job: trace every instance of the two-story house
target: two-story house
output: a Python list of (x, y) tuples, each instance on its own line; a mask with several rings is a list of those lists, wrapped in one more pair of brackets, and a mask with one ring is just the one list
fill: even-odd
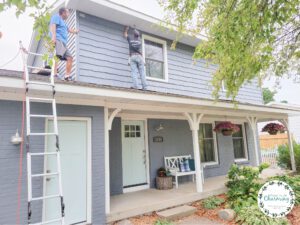
[[(225, 191), (225, 176), (232, 163), (256, 166), (261, 161), (256, 122), (275, 119), (287, 121), (288, 115), (297, 112), (290, 108), (263, 106), (262, 101), (262, 93), (257, 81), (244, 85), (237, 96), (238, 107), (225, 97), (226, 90), (221, 90), (219, 102), (215, 102), (212, 96), (212, 87), (210, 82), (217, 66), (209, 65), (203, 60), (194, 61), (192, 57), (195, 46), (205, 37), (193, 37), (186, 35), (181, 38), (175, 50), (169, 49), (176, 35), (174, 31), (159, 28), (160, 20), (107, 0), (69, 0), (64, 3), (72, 10), (67, 23), (80, 30), (78, 35), (70, 37), (68, 43), (74, 58), (73, 72), (77, 80), (70, 82), (56, 81), (56, 98), (58, 103), (59, 131), (61, 138), (63, 189), (66, 208), (66, 224), (100, 224), (189, 202)], [(0, 75), (0, 207), (0, 224), (14, 224), (17, 206), (17, 189), (19, 157), (19, 146), (14, 145), (9, 141), (17, 129), (21, 130), (22, 104), (24, 93), (24, 82), (22, 78), (22, 72), (1, 70)], [(128, 62), (128, 42), (123, 36), (124, 25), (134, 26), (141, 31), (148, 86), (147, 91), (131, 89), (131, 77)], [(165, 157), (188, 156), (194, 158), (195, 170), (195, 183), (187, 175), (179, 179), (179, 187), (168, 191), (154, 190), (157, 169), (165, 166)], [(32, 222), (49, 219), (60, 211), (53, 200), (47, 200), (32, 206)], [(21, 224), (27, 223), (27, 197), (26, 156), (24, 152), (23, 157), (24, 165), (22, 171)], [(33, 182), (34, 194), (38, 196), (44, 193), (54, 193), (55, 179), (36, 178)], [(219, 121), (231, 121), (239, 126), (240, 131), (232, 136), (225, 136), (212, 130)], [(50, 144), (53, 140), (47, 138), (31, 140), (31, 151), (50, 151)], [(40, 131), (48, 131), (52, 129), (53, 122), (48, 118), (35, 121), (33, 129)], [(39, 160), (33, 165), (36, 172), (51, 171), (53, 164), (50, 159)], [(32, 106), (32, 112), (39, 114), (47, 114), (51, 108), (46, 104), (37, 103)], [(44, 53), (43, 42), (37, 42), (34, 36), (29, 51)], [(42, 86), (34, 86), (31, 91), (38, 96), (47, 96), (47, 89)], [(29, 57), (29, 63), (35, 66), (42, 65), (41, 60)], [(33, 75), (32, 79), (45, 80), (43, 76)], [(59, 69), (62, 74), (64, 66), (62, 62)]]

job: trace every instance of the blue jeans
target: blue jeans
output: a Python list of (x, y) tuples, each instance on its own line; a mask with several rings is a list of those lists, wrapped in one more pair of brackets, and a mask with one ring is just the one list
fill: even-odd
[(133, 84), (133, 88), (138, 88), (138, 73), (140, 76), (141, 80), (143, 89), (146, 89), (147, 86), (145, 72), (143, 59), (141, 55), (132, 55), (130, 58), (131, 76), (132, 74)]

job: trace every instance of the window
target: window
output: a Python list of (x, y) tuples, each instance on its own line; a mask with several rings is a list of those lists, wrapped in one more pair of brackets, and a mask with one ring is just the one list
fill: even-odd
[(206, 164), (216, 164), (218, 161), (217, 151), (216, 136), (214, 132), (213, 131), (213, 124), (211, 123), (202, 123), (204, 124), (200, 124), (199, 133), (199, 140), (200, 154), (201, 162), (205, 163)]
[(143, 35), (143, 54), (145, 58), (145, 63), (146, 75), (147, 79), (149, 79), (161, 81), (167, 81), (168, 77), (167, 76), (168, 73), (167, 68), (167, 46), (166, 41), (165, 41), (158, 39), (145, 35)]
[(130, 138), (141, 137), (141, 133), (140, 126), (138, 125), (125, 125), (124, 128), (125, 130), (124, 135), (125, 133), (125, 138)]
[(248, 160), (247, 149), (246, 144), (246, 140), (244, 126), (241, 124), (236, 124), (240, 129), (240, 131), (233, 134), (232, 137), (233, 143), (234, 155), (235, 161), (243, 161)]

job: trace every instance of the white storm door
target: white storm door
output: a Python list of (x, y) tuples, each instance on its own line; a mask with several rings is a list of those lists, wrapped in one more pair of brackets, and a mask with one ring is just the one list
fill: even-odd
[[(65, 206), (65, 224), (75, 224), (87, 221), (87, 161), (88, 139), (88, 120), (58, 120), (58, 127), (60, 144), (61, 156), (62, 184), (63, 194)], [(60, 217), (60, 203), (58, 199), (46, 199), (44, 202), (44, 221), (55, 219)], [(45, 184), (44, 195), (52, 195), (58, 193), (58, 182), (56, 177), (45, 179)], [(45, 163), (45, 169), (48, 173), (57, 171), (56, 160), (56, 156), (47, 156)], [(55, 145), (55, 137), (49, 136), (46, 141), (46, 151), (51, 152), (56, 150)], [(48, 132), (52, 132), (53, 128), (53, 121), (48, 120), (47, 127)]]
[(145, 143), (145, 128), (144, 121), (136, 121), (130, 120), (132, 121), (122, 121), (122, 155), (123, 177), (123, 188), (128, 188), (145, 185), (147, 184), (147, 159)]

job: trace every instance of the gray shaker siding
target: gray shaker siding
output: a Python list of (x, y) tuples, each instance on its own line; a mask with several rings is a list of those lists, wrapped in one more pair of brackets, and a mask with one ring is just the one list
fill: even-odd
[(122, 149), (121, 128), (121, 119), (119, 118), (115, 118), (112, 125), (112, 129), (110, 132), (109, 140), (110, 158), (110, 194), (113, 195), (122, 194), (123, 192), (123, 184), (122, 163)]
[[(78, 20), (80, 30), (78, 44), (78, 80), (91, 83), (95, 83), (114, 86), (125, 87), (131, 87), (131, 82), (130, 69), (128, 65), (128, 46), (127, 41), (123, 37), (124, 26), (103, 19), (78, 12)], [(215, 66), (208, 66), (205, 61), (199, 60), (196, 64), (192, 59), (192, 55), (195, 48), (179, 43), (176, 50), (170, 50), (171, 41), (168, 39), (168, 62), (169, 82), (148, 81), (150, 90), (167, 93), (170, 93), (211, 99), (212, 87), (210, 83), (212, 75), (216, 68)], [(261, 105), (262, 101), (261, 89), (257, 86), (257, 82), (254, 80), (252, 84), (246, 84), (242, 87), (237, 99), (242, 102), (256, 103)], [(219, 93), (224, 100), (225, 92)]]
[[(22, 103), (11, 101), (0, 101), (0, 171), (0, 199), (1, 197), (0, 205), (1, 209), (0, 214), (0, 224), (16, 224), (17, 195), (18, 166), (19, 160), (19, 146), (15, 146), (10, 143), (10, 139), (17, 129), (21, 130)], [(105, 174), (104, 169), (104, 116), (102, 107), (73, 106), (71, 105), (58, 105), (57, 110), (59, 116), (84, 117), (88, 117), (92, 118), (92, 220), (93, 224), (105, 224), (105, 203), (104, 178)], [(26, 171), (26, 157), (24, 152), (23, 159), (22, 196), (21, 197), (21, 224), (27, 224), (27, 182)], [(44, 139), (36, 137), (31, 140), (31, 149), (33, 152), (44, 151)], [(32, 222), (40, 222), (42, 209), (41, 204), (33, 204), (32, 211)], [(44, 114), (49, 113), (49, 107), (44, 104), (34, 104), (31, 109), (37, 113)], [(45, 121), (41, 120), (33, 124), (37, 125), (32, 129), (43, 131), (45, 128)], [(35, 172), (43, 170), (43, 162), (39, 160), (33, 163)], [(42, 193), (42, 183), (40, 182), (34, 192), (36, 195)]]
[[(191, 154), (193, 158), (192, 134), (189, 127), (187, 121), (173, 120), (164, 120), (148, 119), (149, 138), (150, 170), (151, 186), (154, 187), (155, 181), (156, 172), (159, 167), (164, 166), (164, 162), (163, 160), (164, 156), (171, 156)], [(204, 170), (204, 174), (205, 178), (217, 176), (226, 175), (229, 168), (234, 163), (233, 144), (231, 136), (227, 137), (221, 134), (217, 134), (218, 153), (219, 159), (219, 165), (207, 166)], [(242, 163), (245, 165), (255, 165), (254, 145), (253, 136), (251, 131), (249, 131), (249, 128), (246, 124), (246, 131), (248, 146), (249, 161)], [(164, 137), (164, 143), (153, 143), (153, 137), (158, 135)], [(164, 125), (165, 129), (159, 132), (155, 131), (155, 127), (156, 127), (161, 123)]]
[[(75, 75), (77, 72), (77, 35), (71, 34), (69, 32), (67, 46), (72, 55), (73, 59), (72, 75)], [(77, 22), (77, 11), (73, 10), (70, 10), (70, 15), (68, 19), (66, 21), (67, 26), (72, 29), (78, 27)], [(39, 53), (43, 54), (47, 53), (47, 49), (46, 49), (44, 40), (39, 40), (38, 45), (36, 52)], [(66, 61), (59, 61), (58, 64), (58, 71), (60, 75), (65, 75)], [(33, 66), (38, 67), (43, 67), (43, 61), (41, 57), (34, 57), (33, 64)]]

